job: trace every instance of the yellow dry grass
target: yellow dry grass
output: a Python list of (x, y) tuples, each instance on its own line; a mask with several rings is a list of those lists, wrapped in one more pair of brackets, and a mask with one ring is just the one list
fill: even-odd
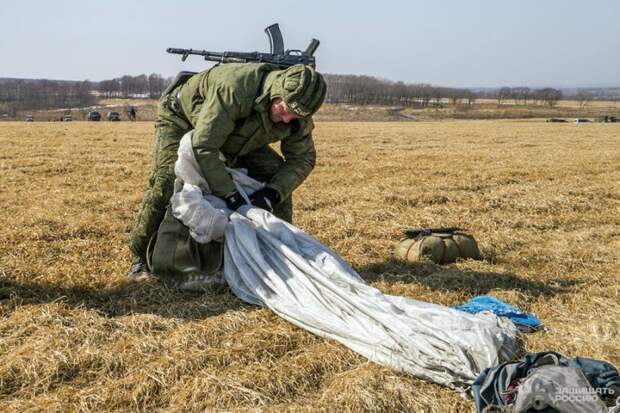
[(443, 107), (410, 108), (399, 106), (361, 106), (342, 104), (324, 104), (314, 117), (320, 121), (396, 121), (462, 119), (488, 119), (492, 120), (507, 119), (526, 119), (559, 117), (571, 121), (578, 117), (596, 119), (605, 116), (613, 116), (620, 117), (620, 103), (612, 101), (598, 101), (588, 102), (584, 107), (580, 107), (577, 101), (560, 101), (553, 107), (538, 104), (516, 105), (511, 101), (498, 105), (496, 100), (488, 99), (478, 99), (474, 105), (468, 105), (464, 103), (452, 104), (445, 101)]
[[(2, 411), (357, 411), (472, 412), (473, 403), (442, 387), (370, 363), (339, 344), (302, 331), (266, 310), (244, 304), (227, 292), (192, 294), (169, 290), (154, 282), (131, 284), (124, 277), (129, 264), (126, 240), (149, 173), (153, 126), (149, 123), (31, 123), (0, 123), (0, 222), (0, 402)], [(620, 299), (620, 124), (555, 124), (502, 121), (455, 121), (419, 123), (319, 123), (315, 134), (320, 158), (316, 170), (295, 195), (295, 223), (337, 251), (374, 285), (385, 292), (448, 305), (460, 304), (472, 296), (490, 293), (537, 314), (546, 323), (544, 330), (525, 336), (525, 348), (531, 351), (549, 350), (609, 360), (619, 366)], [(486, 260), (443, 266), (399, 263), (391, 259), (393, 247), (405, 226), (466, 226), (478, 237)]]
[[(584, 103), (580, 102), (577, 100), (564, 99), (558, 101), (556, 105), (557, 107), (576, 108), (585, 107), (600, 108), (607, 109), (620, 108), (620, 103), (618, 99), (614, 100), (589, 100)], [(476, 102), (477, 103), (492, 105), (497, 106), (497, 99), (481, 98), (483, 99), (477, 99)], [(514, 105), (514, 99), (506, 99), (504, 104), (509, 105)], [(528, 100), (529, 104), (531, 105), (532, 100)]]
[(98, 100), (97, 104), (107, 106), (126, 107), (124, 106), (130, 105), (136, 107), (145, 106), (149, 105), (152, 106), (156, 106), (158, 101), (157, 99), (148, 99), (126, 98), (104, 98)]

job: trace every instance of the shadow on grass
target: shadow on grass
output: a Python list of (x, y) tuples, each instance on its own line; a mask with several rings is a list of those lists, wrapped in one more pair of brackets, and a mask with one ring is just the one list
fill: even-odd
[(199, 292), (188, 292), (170, 289), (153, 280), (129, 283), (124, 283), (117, 287), (111, 289), (88, 287), (69, 287), (55, 284), (43, 283), (26, 283), (18, 282), (6, 277), (0, 277), (0, 303), (9, 307), (9, 311), (24, 305), (43, 304), (55, 302), (63, 303), (71, 307), (92, 309), (106, 316), (113, 317), (134, 314), (153, 314), (168, 318), (193, 319), (202, 319), (232, 310), (246, 310), (251, 311), (259, 308), (244, 303), (233, 295), (226, 287), (222, 287), (217, 290), (203, 293)]
[(442, 266), (431, 263), (411, 263), (393, 259), (382, 263), (377, 263), (356, 269), (367, 282), (381, 281), (389, 284), (404, 283), (418, 283), (437, 290), (464, 292), (473, 295), (483, 295), (495, 290), (516, 290), (533, 297), (550, 296), (571, 291), (574, 287), (584, 283), (580, 280), (561, 278), (542, 280), (535, 280), (524, 278), (512, 273), (503, 273), (461, 270), (453, 266)]
[[(168, 318), (191, 319), (202, 319), (234, 310), (255, 311), (258, 307), (245, 304), (224, 287), (206, 293), (181, 291), (167, 288), (153, 280), (122, 284), (114, 288), (72, 287), (47, 283), (27, 283), (19, 282), (5, 276), (0, 278), (0, 303), (11, 311), (23, 305), (42, 304), (56, 302), (61, 302), (71, 307), (91, 309), (110, 317), (148, 313)], [(571, 291), (583, 281), (575, 279), (548, 279), (544, 281), (524, 278), (511, 273), (503, 273), (460, 270), (453, 266), (441, 266), (430, 263), (411, 263), (395, 260), (390, 260), (356, 269), (367, 282), (380, 281), (390, 284), (403, 283), (418, 283), (436, 290), (464, 292), (469, 295), (483, 295), (495, 290), (516, 290), (532, 297), (550, 296)]]

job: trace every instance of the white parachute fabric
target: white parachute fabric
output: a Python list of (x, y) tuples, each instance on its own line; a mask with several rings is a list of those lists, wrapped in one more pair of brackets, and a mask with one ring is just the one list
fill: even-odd
[(183, 222), (183, 224), (189, 228), (191, 237), (200, 243), (207, 243), (213, 240), (221, 240), (228, 222), (228, 215), (225, 210), (214, 207), (208, 200), (204, 198), (203, 193), (198, 186), (187, 184), (183, 184), (182, 189), (174, 193), (171, 200), (173, 216)]
[[(517, 329), (509, 319), (497, 317), (491, 313), (470, 314), (443, 306), (385, 294), (370, 286), (345, 262), (336, 253), (302, 231), (261, 209), (245, 206), (230, 215), (225, 232), (225, 252), (224, 271), (226, 280), (234, 294), (244, 301), (269, 308), (286, 320), (317, 335), (333, 339), (373, 361), (458, 390), (466, 391), (482, 370), (513, 358), (518, 352)], [(182, 156), (180, 147), (176, 173), (198, 168), (189, 143), (191, 156)], [(240, 191), (251, 193), (248, 189), (260, 187), (259, 183), (249, 185), (251, 178), (234, 173), (233, 177)], [(199, 187), (205, 188), (200, 182), (193, 182)]]
[(517, 330), (512, 321), (487, 313), (473, 315), (443, 306), (385, 294), (365, 283), (358, 274), (332, 251), (297, 228), (258, 208), (241, 207), (240, 212), (231, 215), (231, 224), (226, 228), (225, 277), (233, 292), (244, 301), (268, 307), (280, 316), (298, 326), (318, 335), (336, 340), (373, 361), (458, 390), (467, 390), (482, 370), (513, 358), (518, 353)]
[[(171, 209), (174, 217), (178, 219), (189, 228), (191, 237), (200, 243), (207, 243), (213, 240), (221, 240), (228, 222), (229, 211), (224, 201), (218, 197), (211, 195), (209, 187), (201, 172), (193, 152), (191, 138), (191, 131), (181, 139), (178, 151), (178, 158), (175, 164), (175, 174), (177, 178), (175, 182), (175, 189), (171, 201)], [(265, 185), (251, 178), (242, 170), (227, 168), (235, 183), (242, 193), (252, 193)]]

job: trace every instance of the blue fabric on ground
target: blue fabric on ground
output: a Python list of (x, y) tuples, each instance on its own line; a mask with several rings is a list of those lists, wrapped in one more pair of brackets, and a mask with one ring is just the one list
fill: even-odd
[(534, 314), (526, 313), (516, 307), (505, 302), (493, 296), (478, 296), (469, 300), (466, 304), (453, 307), (453, 308), (470, 313), (475, 314), (484, 311), (490, 311), (498, 316), (510, 318), (517, 327), (523, 331), (529, 331), (538, 329), (540, 327), (541, 323)]

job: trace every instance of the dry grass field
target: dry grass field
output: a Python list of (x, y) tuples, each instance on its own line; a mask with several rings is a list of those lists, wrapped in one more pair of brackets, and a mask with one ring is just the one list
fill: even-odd
[[(544, 119), (552, 117), (557, 117), (572, 121), (577, 117), (589, 118), (593, 120), (606, 115), (620, 117), (620, 101), (591, 101), (581, 108), (578, 102), (571, 100), (560, 100), (554, 108), (531, 102), (526, 105), (515, 105), (511, 99), (500, 106), (495, 99), (478, 99), (473, 107), (462, 102), (454, 105), (447, 101), (443, 102), (444, 106), (440, 108), (433, 107), (417, 108), (362, 105), (335, 104), (325, 103), (315, 116), (316, 121), (417, 121), (456, 119), (484, 119), (488, 120), (511, 119)], [(98, 100), (96, 108), (87, 108), (67, 110), (63, 109), (53, 109), (34, 111), (25, 110), (18, 113), (16, 120), (23, 120), (28, 113), (34, 116), (35, 121), (56, 121), (66, 112), (70, 112), (76, 120), (86, 120), (88, 111), (96, 109), (104, 116), (110, 111), (115, 111), (119, 112), (123, 121), (128, 120), (126, 111), (130, 104), (137, 109), (137, 120), (142, 121), (154, 120), (156, 113), (157, 100), (151, 99), (127, 99), (113, 98)]]
[[(149, 173), (153, 127), (151, 122), (45, 123), (0, 122), (0, 410), (11, 412), (63, 411), (184, 411), (474, 412), (474, 405), (448, 389), (372, 364), (336, 342), (309, 335), (266, 310), (246, 305), (226, 291), (197, 294), (169, 290), (153, 281), (129, 283), (124, 276), (129, 264), (126, 240)], [(295, 223), (344, 256), (370, 283), (385, 292), (448, 305), (457, 305), (478, 294), (492, 294), (538, 315), (546, 328), (525, 337), (524, 346), (529, 351), (553, 350), (569, 355), (606, 359), (620, 368), (620, 124), (550, 124), (532, 121), (449, 121), (445, 122), (319, 122), (315, 136), (320, 159), (313, 174), (295, 194)], [(456, 226), (468, 227), (478, 239), (486, 259), (480, 262), (465, 261), (445, 266), (400, 263), (392, 259), (392, 249), (406, 226)]]
[(499, 106), (494, 99), (478, 99), (474, 105), (459, 103), (455, 105), (447, 101), (443, 101), (444, 107), (433, 107), (419, 108), (379, 106), (359, 106), (343, 104), (325, 104), (315, 116), (318, 120), (325, 121), (394, 121), (464, 119), (472, 120), (477, 119), (495, 120), (504, 119), (544, 119), (556, 117), (571, 121), (578, 117), (587, 118), (594, 120), (603, 116), (615, 116), (620, 118), (620, 103), (616, 101), (591, 101), (581, 108), (578, 102), (569, 100), (559, 101), (556, 106), (552, 107), (531, 102), (526, 105), (517, 105), (511, 100)]

